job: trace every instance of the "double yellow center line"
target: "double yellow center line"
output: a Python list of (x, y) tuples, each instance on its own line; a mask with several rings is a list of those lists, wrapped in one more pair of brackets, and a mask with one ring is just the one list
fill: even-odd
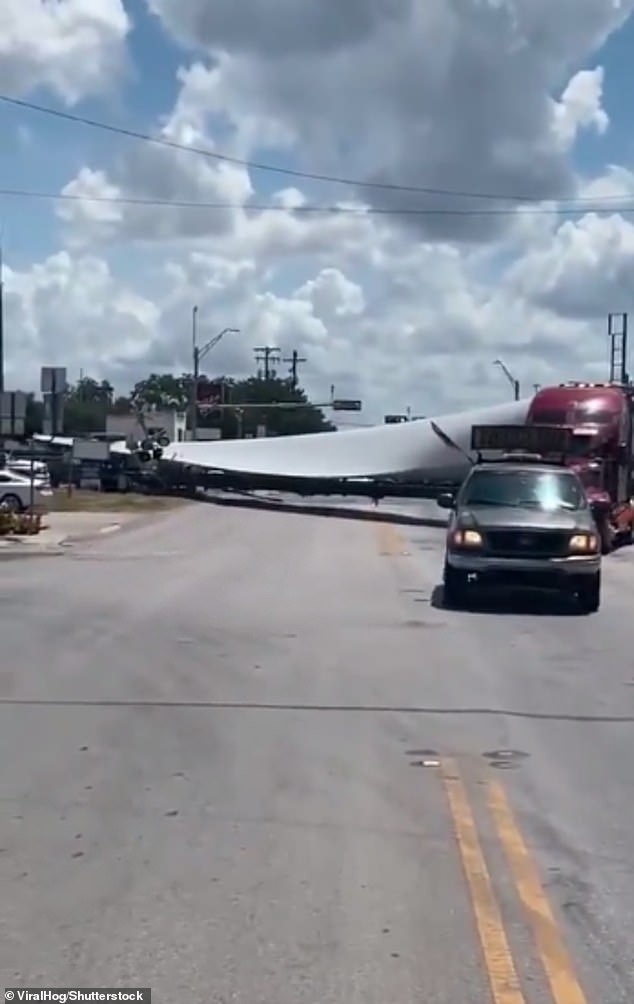
[[(447, 796), (463, 867), (471, 899), (494, 1004), (526, 1004), (509, 943), (464, 783), (453, 759), (440, 760), (440, 769)], [(488, 808), (497, 837), (505, 855), (518, 897), (528, 916), (537, 952), (550, 988), (554, 1004), (587, 1004), (587, 999), (576, 977), (573, 966), (541, 882), (538, 870), (528, 850), (516, 821), (503, 786), (492, 778), (485, 781)], [(407, 542), (397, 528), (389, 523), (377, 523), (380, 556), (395, 557), (409, 554)]]
[[(526, 1004), (505, 930), (464, 783), (453, 760), (448, 759), (441, 761), (441, 771), (472, 904), (494, 1004)], [(502, 785), (490, 779), (486, 783), (487, 803), (498, 838), (505, 854), (519, 898), (528, 915), (538, 955), (549, 984), (554, 1004), (587, 1004), (587, 1000), (579, 984), (539, 876), (538, 870), (527, 848)]]

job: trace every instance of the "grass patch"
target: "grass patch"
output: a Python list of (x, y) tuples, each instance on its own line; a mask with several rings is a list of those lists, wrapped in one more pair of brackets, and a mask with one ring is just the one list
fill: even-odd
[(46, 499), (47, 509), (51, 512), (140, 512), (157, 512), (171, 509), (183, 503), (182, 499), (160, 496), (156, 496), (132, 493), (112, 493), (75, 489), (69, 495), (66, 488), (54, 490), (53, 496)]

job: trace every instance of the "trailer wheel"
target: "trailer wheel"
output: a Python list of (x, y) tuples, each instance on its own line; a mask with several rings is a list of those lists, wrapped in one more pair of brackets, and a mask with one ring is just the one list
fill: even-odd
[(598, 572), (591, 576), (584, 576), (579, 582), (577, 592), (578, 604), (581, 611), (588, 614), (597, 612), (600, 606), (601, 590), (601, 573)]

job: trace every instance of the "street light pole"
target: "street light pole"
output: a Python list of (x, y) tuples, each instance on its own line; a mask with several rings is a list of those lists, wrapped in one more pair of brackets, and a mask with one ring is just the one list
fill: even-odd
[(192, 344), (193, 376), (190, 391), (190, 421), (192, 442), (196, 440), (197, 417), (197, 401), (199, 370), (199, 360), (197, 344), (197, 324), (198, 306), (194, 305), (192, 309)]
[(513, 388), (514, 394), (514, 400), (517, 401), (520, 399), (520, 384), (519, 380), (515, 379), (501, 359), (495, 359), (493, 365), (499, 366), (507, 379)]
[(201, 347), (198, 346), (197, 337), (197, 326), (198, 308), (196, 304), (192, 310), (192, 350), (193, 374), (190, 403), (191, 415), (191, 430), (192, 440), (196, 442), (197, 426), (198, 387), (200, 374), (200, 363), (210, 350), (216, 346), (226, 333), (239, 333), (239, 328), (224, 328)]

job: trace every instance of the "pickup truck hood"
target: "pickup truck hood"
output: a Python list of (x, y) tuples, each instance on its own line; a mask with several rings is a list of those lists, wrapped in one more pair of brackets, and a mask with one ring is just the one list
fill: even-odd
[(563, 511), (547, 512), (543, 510), (499, 507), (478, 506), (462, 510), (458, 518), (458, 526), (465, 528), (492, 529), (524, 529), (565, 531), (572, 532), (581, 530), (591, 532), (594, 528), (593, 518), (589, 510), (571, 512)]

